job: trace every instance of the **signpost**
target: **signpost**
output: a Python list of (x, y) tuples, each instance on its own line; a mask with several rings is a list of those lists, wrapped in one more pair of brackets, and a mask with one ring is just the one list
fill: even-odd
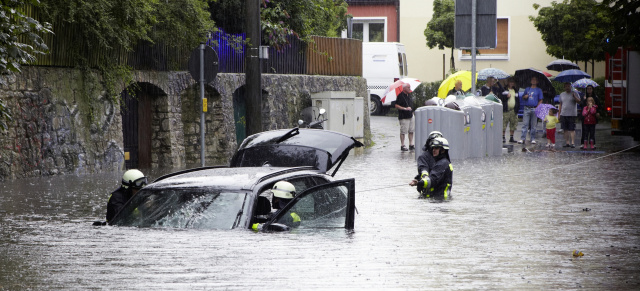
[(496, 0), (482, 0), (482, 5), (478, 7), (477, 0), (456, 0), (455, 5), (454, 47), (458, 49), (466, 49), (471, 51), (472, 63), (472, 67), (471, 71), (472, 77), (472, 83), (471, 92), (475, 93), (476, 89), (476, 49), (492, 49), (496, 47), (497, 39), (497, 5)]
[(201, 166), (205, 167), (205, 116), (204, 114), (207, 110), (207, 101), (204, 97), (204, 93), (205, 83), (208, 83), (214, 80), (218, 71), (218, 57), (215, 51), (211, 47), (207, 46), (202, 42), (200, 46), (192, 51), (188, 64), (189, 72), (194, 79), (199, 81), (200, 85), (201, 113), (200, 121), (201, 147)]

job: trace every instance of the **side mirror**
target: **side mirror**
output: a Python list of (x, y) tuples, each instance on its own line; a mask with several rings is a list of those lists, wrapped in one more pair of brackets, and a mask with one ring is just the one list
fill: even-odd
[(301, 126), (304, 124), (304, 121), (300, 119), (299, 121), (298, 119), (298, 125)]
[(324, 108), (320, 108), (319, 111), (319, 115), (324, 115), (326, 111)]

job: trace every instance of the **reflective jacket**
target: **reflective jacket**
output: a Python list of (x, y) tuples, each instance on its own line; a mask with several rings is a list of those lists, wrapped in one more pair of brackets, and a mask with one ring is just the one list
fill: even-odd
[(453, 167), (449, 161), (449, 159), (441, 155), (435, 159), (435, 165), (429, 173), (429, 177), (431, 182), (430, 189), (429, 193), (427, 193), (427, 197), (431, 197), (448, 199), (451, 198), (450, 191), (451, 193), (452, 183)]
[(418, 176), (420, 176), (422, 172), (427, 172), (428, 174), (435, 165), (435, 159), (434, 159), (430, 150), (427, 150), (422, 153), (418, 158), (417, 162), (418, 172)]

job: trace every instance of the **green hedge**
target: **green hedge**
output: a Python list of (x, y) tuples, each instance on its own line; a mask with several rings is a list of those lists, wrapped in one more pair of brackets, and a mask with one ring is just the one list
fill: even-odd
[(427, 82), (423, 82), (414, 90), (412, 94), (414, 98), (414, 108), (418, 108), (424, 106), (424, 102), (434, 97), (437, 98), (438, 89), (442, 81)]

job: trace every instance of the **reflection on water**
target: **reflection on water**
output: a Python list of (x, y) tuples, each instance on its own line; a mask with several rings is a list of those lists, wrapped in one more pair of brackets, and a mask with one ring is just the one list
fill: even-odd
[[(612, 155), (603, 138), (598, 140), (605, 154), (549, 152), (518, 153), (495, 158), (454, 161), (453, 201), (441, 203), (419, 198), (415, 189), (406, 185), (416, 172), (413, 155), (399, 152), (396, 118), (373, 117), (372, 125), (376, 145), (360, 155), (353, 155), (344, 163), (336, 178), (356, 177), (356, 231), (324, 230), (313, 232), (301, 229), (288, 233), (257, 233), (247, 230), (154, 229), (125, 227), (93, 227), (90, 222), (104, 218), (107, 195), (118, 186), (119, 174), (110, 174), (30, 179), (0, 183), (0, 289), (215, 289), (299, 289), (340, 287), (363, 288), (462, 289), (496, 288), (504, 289), (613, 288), (634, 289), (640, 284), (638, 260), (640, 239), (640, 154), (636, 151)], [(572, 250), (583, 251), (584, 257), (572, 257)], [(614, 144), (634, 144), (625, 138)], [(151, 173), (153, 179), (162, 173)]]

